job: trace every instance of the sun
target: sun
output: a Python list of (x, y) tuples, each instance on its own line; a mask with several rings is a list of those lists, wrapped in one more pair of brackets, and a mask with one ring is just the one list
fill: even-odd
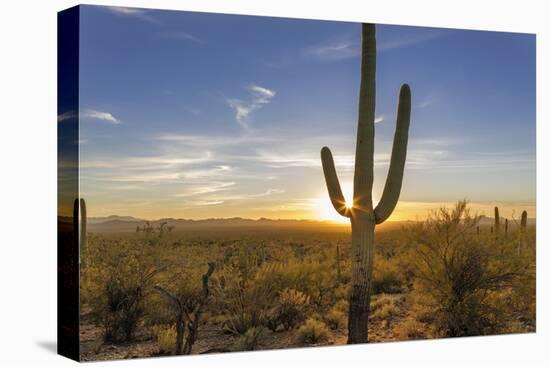
[[(330, 200), (329, 194), (325, 190), (319, 197), (317, 200), (317, 210), (318, 216), (320, 220), (325, 220), (332, 221), (340, 223), (349, 223), (349, 219), (337, 213), (332, 204)], [(351, 182), (344, 182), (341, 186), (343, 194), (345, 198), (346, 202), (346, 207), (351, 208), (353, 195), (353, 190)]]

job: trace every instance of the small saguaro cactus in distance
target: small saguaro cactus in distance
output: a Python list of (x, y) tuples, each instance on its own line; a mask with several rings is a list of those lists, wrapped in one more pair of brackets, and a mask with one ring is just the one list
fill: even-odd
[(505, 219), (505, 235), (507, 235), (508, 231), (508, 219)]
[(85, 258), (84, 256), (86, 252), (87, 244), (87, 213), (85, 200), (81, 197), (80, 202), (81, 221), (80, 230), (80, 245), (81, 261), (84, 266), (85, 264)]
[(520, 226), (522, 231), (525, 231), (527, 224), (527, 212), (524, 210), (522, 213), (521, 217), (521, 221)]
[(494, 225), (495, 233), (498, 235), (499, 230), (500, 226), (500, 221), (499, 210), (497, 206), (495, 206), (494, 211)]
[(521, 255), (521, 251), (523, 239), (527, 225), (527, 212), (524, 210), (522, 213), (521, 217), (520, 226), (520, 231), (518, 247), (518, 256)]
[(328, 147), (323, 147), (321, 151), (322, 164), (326, 183), (331, 202), (338, 213), (350, 219), (352, 231), (352, 274), (348, 321), (348, 344), (363, 343), (368, 342), (368, 319), (370, 308), (370, 294), (372, 283), (375, 226), (384, 222), (392, 213), (398, 201), (401, 189), (407, 148), (411, 106), (411, 92), (408, 84), (403, 84), (400, 91), (397, 115), (397, 122), (388, 174), (382, 196), (377, 206), (373, 209), (372, 193), (374, 170), (375, 96), (376, 44), (374, 24), (362, 24), (362, 45), (361, 74), (354, 179), (353, 203), (349, 206), (346, 204), (337, 175), (331, 151)]
[(337, 277), (337, 281), (340, 282), (341, 278), (341, 261), (340, 248), (337, 244), (336, 249), (336, 265)]
[(84, 255), (86, 250), (87, 238), (87, 217), (85, 200), (81, 197), (80, 201), (77, 197), (74, 201), (73, 210), (73, 233), (75, 241), (75, 246), (79, 246), (79, 263), (85, 266)]
[[(74, 246), (78, 247), (79, 245), (79, 215), (80, 209), (79, 204), (79, 200), (77, 197), (74, 201), (73, 206), (73, 240)], [(79, 262), (80, 264), (80, 260), (79, 258)]]

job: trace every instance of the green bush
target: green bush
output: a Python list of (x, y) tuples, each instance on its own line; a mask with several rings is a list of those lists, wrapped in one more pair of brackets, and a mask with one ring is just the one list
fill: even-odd
[(176, 330), (174, 326), (169, 327), (162, 327), (158, 329), (156, 337), (159, 348), (159, 352), (162, 354), (174, 354), (175, 350)]
[(341, 300), (334, 305), (323, 317), (324, 321), (330, 329), (335, 330), (344, 329), (347, 325), (347, 321), (348, 309), (349, 305), (346, 300)]
[(297, 330), (296, 335), (296, 339), (298, 343), (303, 344), (316, 344), (328, 340), (329, 335), (329, 331), (326, 325), (321, 321), (310, 318)]
[(87, 264), (81, 275), (82, 280), (81, 289), (85, 301), (91, 308), (94, 321), (104, 328), (104, 341), (115, 343), (120, 343), (134, 340), (138, 326), (146, 313), (145, 304), (145, 296), (149, 291), (157, 271), (153, 263), (156, 257), (151, 247), (116, 239), (99, 241), (95, 236), (89, 236), (87, 252), (88, 259)]
[(259, 340), (263, 332), (263, 327), (252, 327), (239, 337), (233, 348), (234, 351), (249, 351), (256, 350), (258, 346)]
[(389, 294), (401, 293), (403, 290), (403, 280), (402, 271), (398, 262), (395, 258), (387, 259), (381, 256), (374, 261), (373, 278), (371, 292), (374, 294), (384, 293)]
[[(249, 275), (251, 278), (245, 278), (239, 269), (233, 266), (229, 266), (222, 269), (213, 279), (213, 292), (218, 305), (227, 317), (222, 326), (225, 332), (237, 335), (244, 335), (249, 329), (262, 326), (266, 323), (269, 310), (272, 306), (274, 299), (274, 290), (269, 283), (265, 283), (257, 280), (260, 275)], [(268, 272), (273, 270), (263, 270)]]
[(267, 325), (270, 330), (275, 331), (281, 325), (286, 330), (292, 329), (304, 321), (306, 312), (309, 304), (309, 297), (298, 290), (285, 288), (281, 293), (278, 298), (276, 305), (270, 310), (267, 321)]
[(402, 296), (394, 295), (382, 294), (375, 297), (371, 303), (371, 314), (373, 319), (382, 321), (383, 320), (390, 322), (395, 317), (402, 313), (403, 300)]
[(324, 317), (325, 323), (333, 330), (337, 330), (345, 328), (347, 323), (347, 315), (344, 313), (338, 310), (331, 309)]

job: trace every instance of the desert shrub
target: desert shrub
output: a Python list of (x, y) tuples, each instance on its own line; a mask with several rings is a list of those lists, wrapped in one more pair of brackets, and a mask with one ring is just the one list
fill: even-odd
[(151, 248), (115, 239), (108, 241), (94, 237), (88, 244), (88, 264), (82, 275), (83, 282), (81, 290), (85, 300), (92, 307), (92, 315), (95, 322), (104, 328), (104, 340), (113, 343), (118, 343), (133, 340), (138, 326), (145, 313), (145, 298), (150, 289), (154, 278), (158, 272), (155, 260), (157, 259)]
[(373, 270), (373, 278), (371, 292), (374, 294), (384, 293), (388, 294), (401, 293), (403, 289), (403, 281), (402, 270), (396, 258), (392, 258), (388, 259), (379, 255), (374, 263)]
[(408, 318), (403, 321), (395, 325), (393, 329), (394, 332), (400, 340), (412, 340), (426, 338), (425, 325), (419, 322), (413, 318)]
[(334, 302), (334, 293), (336, 286), (336, 282), (330, 262), (312, 261), (298, 261), (294, 260), (281, 264), (270, 265), (271, 271), (258, 274), (258, 281), (268, 284), (274, 289), (279, 292), (286, 288), (294, 289), (302, 292), (308, 296), (310, 304), (316, 312), (324, 312), (328, 306)]
[(297, 330), (296, 335), (296, 339), (298, 343), (303, 344), (315, 344), (328, 340), (329, 332), (327, 326), (321, 321), (310, 318)]
[(497, 332), (503, 321), (502, 313), (504, 309), (491, 304), (490, 299), (492, 293), (505, 289), (519, 273), (519, 268), (500, 255), (501, 251), (477, 236), (476, 229), (480, 217), (470, 215), (466, 201), (461, 201), (451, 210), (442, 208), (432, 213), (426, 221), (411, 226), (408, 230), (416, 254), (415, 263), (416, 290), (424, 293), (430, 298), (434, 324), (438, 333), (444, 336), (456, 336), (479, 335)]
[[(223, 324), (224, 331), (233, 334), (242, 335), (252, 328), (261, 326), (266, 323), (268, 312), (272, 305), (275, 295), (274, 291), (269, 284), (257, 280), (262, 277), (261, 273), (246, 279), (237, 267), (230, 266), (222, 269), (213, 280), (213, 291), (218, 305), (228, 317)], [(268, 272), (273, 271), (266, 267), (262, 272)]]
[(338, 302), (349, 299), (350, 292), (349, 291), (350, 289), (349, 282), (346, 284), (341, 284), (336, 286), (333, 290), (334, 299), (337, 303)]
[(143, 290), (141, 286), (129, 287), (119, 283), (119, 279), (111, 278), (105, 288), (106, 304), (101, 312), (101, 322), (104, 327), (104, 340), (114, 343), (133, 340), (138, 323), (144, 313), (143, 300)]
[(272, 296), (274, 297), (286, 288), (298, 290), (308, 296), (310, 306), (314, 311), (322, 313), (335, 302), (334, 292), (336, 287), (336, 282), (330, 262), (310, 261), (302, 261), (293, 260), (283, 263), (271, 263), (262, 265), (253, 276), (254, 282), (262, 284), (274, 291)]
[[(201, 322), (201, 317), (210, 294), (210, 288), (209, 284), (210, 278), (215, 269), (215, 263), (209, 263), (206, 271), (201, 277), (200, 283), (194, 278), (189, 276), (190, 273), (194, 275), (198, 272), (189, 272), (176, 277), (177, 281), (174, 283), (178, 286), (175, 291), (170, 288), (168, 289), (158, 285), (154, 287), (157, 292), (164, 297), (167, 305), (171, 311), (176, 332), (175, 339), (175, 355), (191, 354), (192, 348), (196, 340)], [(200, 288), (197, 286), (201, 284)]]
[(280, 294), (274, 307), (270, 311), (266, 324), (270, 330), (275, 331), (281, 324), (286, 331), (292, 329), (304, 321), (307, 308), (309, 304), (309, 297), (300, 291), (286, 288)]
[(394, 295), (381, 294), (372, 300), (371, 305), (371, 317), (375, 320), (380, 320), (391, 321), (394, 317), (399, 315), (402, 313), (403, 297)]
[[(510, 254), (517, 264), (523, 271), (520, 276), (515, 278), (512, 285), (507, 304), (520, 323), (524, 324), (524, 331), (534, 331), (536, 324), (536, 248), (535, 244), (536, 238), (535, 228), (528, 226), (523, 233), (519, 229), (508, 238), (509, 245), (512, 249), (512, 253)], [(517, 330), (518, 325), (512, 325), (506, 330)]]
[(252, 327), (239, 337), (232, 350), (237, 351), (249, 351), (256, 350), (258, 346), (259, 340), (263, 332), (263, 327)]
[(341, 300), (334, 304), (334, 305), (331, 309), (341, 312), (345, 313), (347, 314), (349, 307), (349, 302), (345, 299), (341, 299)]
[(163, 354), (174, 354), (175, 350), (176, 330), (174, 326), (168, 327), (162, 327), (158, 329), (156, 337), (159, 348), (159, 352)]
[(346, 314), (342, 312), (337, 310), (331, 309), (325, 316), (324, 318), (325, 322), (332, 330), (336, 330), (344, 328), (346, 324)]
[(342, 329), (347, 326), (347, 318), (349, 303), (345, 300), (341, 300), (334, 305), (324, 316), (323, 314), (323, 319), (326, 324), (330, 329), (335, 330)]

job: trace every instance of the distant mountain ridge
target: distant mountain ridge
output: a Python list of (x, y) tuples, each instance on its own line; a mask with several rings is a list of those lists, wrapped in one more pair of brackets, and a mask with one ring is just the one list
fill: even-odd
[(88, 223), (93, 224), (99, 224), (111, 221), (115, 221), (134, 222), (144, 222), (145, 220), (138, 218), (136, 218), (131, 216), (127, 216), (109, 215), (111, 216), (101, 217), (89, 217), (88, 219)]
[[(225, 228), (265, 228), (269, 227), (278, 228), (301, 228), (319, 226), (346, 226), (346, 223), (337, 223), (333, 221), (326, 220), (290, 219), (272, 219), (266, 218), (252, 219), (239, 217), (225, 218), (191, 219), (162, 218), (155, 220), (150, 220), (142, 219), (131, 216), (124, 216), (113, 215), (105, 217), (92, 217), (88, 218), (88, 227), (91, 232), (130, 232), (135, 231), (138, 226), (142, 227), (148, 221), (152, 227), (156, 227), (165, 222), (168, 226), (173, 226), (175, 230), (190, 229)], [(384, 227), (399, 226), (415, 221), (388, 221), (383, 224)], [(488, 217), (483, 217), (480, 221), (480, 225), (485, 226), (494, 224), (494, 218)], [(534, 225), (536, 222), (535, 218), (528, 218), (528, 225)], [(510, 225), (516, 225), (510, 218)]]
[(161, 223), (165, 223), (169, 226), (174, 226), (174, 230), (189, 229), (220, 228), (250, 228), (283, 227), (287, 228), (292, 227), (317, 226), (321, 225), (334, 226), (341, 226), (342, 224), (329, 221), (301, 220), (287, 219), (270, 219), (266, 218), (250, 219), (238, 217), (227, 218), (189, 219), (163, 218), (156, 220), (149, 220), (141, 219), (129, 216), (118, 216), (114, 215), (106, 217), (94, 217), (88, 218), (88, 229), (93, 232), (126, 232), (135, 231), (138, 226), (142, 227), (148, 221), (152, 227), (158, 227)]

